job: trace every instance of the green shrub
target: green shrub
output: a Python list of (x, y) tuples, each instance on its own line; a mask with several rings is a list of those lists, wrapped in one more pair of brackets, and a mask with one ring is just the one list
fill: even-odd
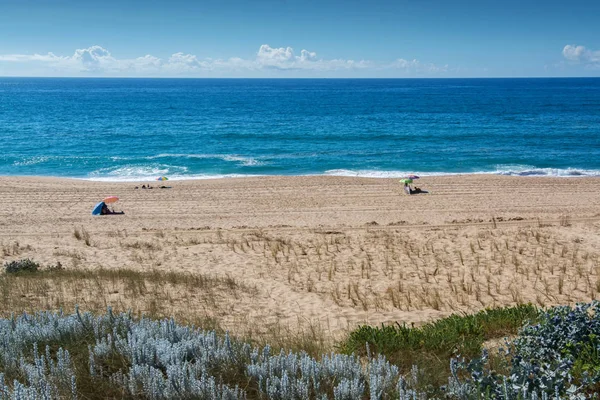
[(23, 259), (17, 261), (7, 262), (4, 264), (5, 272), (8, 273), (33, 272), (37, 272), (41, 265), (30, 259)]
[(460, 355), (468, 359), (479, 356), (485, 341), (517, 334), (527, 320), (536, 320), (539, 312), (534, 305), (520, 305), (516, 306), (484, 310), (472, 315), (455, 314), (417, 328), (399, 324), (379, 327), (362, 326), (351, 332), (340, 348), (342, 353), (365, 355), (369, 350), (373, 356), (380, 353), (406, 373), (415, 365), (422, 371), (429, 371), (429, 376), (420, 377), (421, 381), (437, 386), (442, 385), (448, 376), (450, 359), (455, 356)]
[(382, 354), (389, 357), (400, 351), (407, 350), (423, 350), (437, 353), (458, 352), (464, 356), (479, 355), (482, 343), (487, 340), (516, 334), (525, 321), (535, 319), (539, 313), (534, 305), (520, 305), (518, 306), (484, 310), (472, 315), (464, 315), (454, 314), (450, 316), (417, 328), (404, 325), (374, 327), (368, 326), (362, 326), (350, 333), (349, 338), (343, 343), (342, 347), (345, 353), (365, 353), (367, 342), (372, 352)]

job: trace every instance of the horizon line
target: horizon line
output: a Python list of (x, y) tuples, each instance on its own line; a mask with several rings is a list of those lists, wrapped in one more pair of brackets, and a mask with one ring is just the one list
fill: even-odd
[(0, 79), (8, 79), (12, 78), (19, 79), (156, 79), (175, 80), (179, 79), (214, 80), (239, 80), (243, 79), (252, 80), (443, 80), (466, 79), (600, 79), (600, 76), (513, 76), (483, 77), (178, 77), (132, 76), (24, 76), (10, 75), (6, 76), (0, 75)]

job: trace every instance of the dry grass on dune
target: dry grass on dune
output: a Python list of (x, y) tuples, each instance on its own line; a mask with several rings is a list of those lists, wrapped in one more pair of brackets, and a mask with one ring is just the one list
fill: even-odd
[(595, 298), (600, 290), (600, 254), (584, 244), (580, 237), (568, 238), (569, 227), (522, 227), (495, 229), (479, 229), (475, 228), (421, 231), (417, 232), (393, 230), (369, 230), (362, 232), (315, 232), (307, 237), (259, 232), (207, 239), (205, 244), (236, 254), (239, 258), (249, 260), (261, 274), (277, 280), (297, 293), (315, 293), (326, 299), (331, 299), (338, 307), (380, 311), (398, 310), (411, 311), (430, 309), (448, 312), (531, 302), (541, 306), (585, 301)]
[(242, 299), (248, 302), (257, 292), (256, 288), (244, 285), (229, 277), (221, 277), (156, 271), (144, 272), (123, 269), (117, 270), (88, 270), (48, 269), (36, 273), (8, 274), (0, 275), (0, 309), (5, 314), (9, 312), (34, 312), (38, 310), (72, 310), (78, 304), (82, 309), (103, 312), (109, 306), (121, 311), (130, 311), (136, 315), (146, 315), (154, 317), (165, 317), (172, 316), (180, 321), (191, 323), (202, 320), (205, 324), (231, 312), (231, 299)]
[[(188, 324), (224, 333), (227, 327), (236, 326), (230, 334), (260, 345), (268, 344), (275, 348), (301, 349), (317, 356), (329, 349), (332, 342), (318, 325), (300, 324), (293, 330), (282, 324), (272, 324), (257, 330), (252, 321), (241, 319), (239, 305), (251, 307), (258, 291), (256, 287), (245, 285), (228, 276), (223, 277), (184, 273), (156, 271), (142, 272), (129, 269), (109, 270), (105, 269), (87, 270), (58, 269), (52, 266), (36, 273), (0, 274), (0, 316), (4, 317), (25, 312), (32, 314), (41, 310), (63, 311), (69, 313), (77, 306), (82, 310), (102, 314), (110, 307), (115, 312), (131, 312), (135, 317), (162, 318), (173, 318), (179, 323)], [(231, 322), (231, 315), (238, 316), (235, 322)]]
[(600, 228), (598, 224), (572, 225), (565, 219), (554, 226), (539, 224), (521, 225), (434, 227), (416, 229), (389, 227), (304, 231), (280, 229), (260, 230), (147, 231), (142, 234), (129, 234), (125, 231), (113, 231), (107, 234), (91, 233), (81, 226), (74, 227), (71, 234), (53, 238), (45, 245), (42, 240), (4, 240), (1, 247), (4, 260), (31, 257), (48, 264), (61, 262), (68, 270), (29, 278), (4, 277), (0, 284), (1, 310), (70, 309), (77, 303), (87, 309), (102, 311), (106, 306), (157, 316), (171, 315), (182, 321), (202, 321), (243, 335), (263, 337), (304, 329), (311, 337), (334, 337), (362, 323), (403, 322), (424, 322), (459, 311), (473, 311), (488, 307), (529, 303), (544, 306), (596, 299), (600, 288), (600, 254), (597, 250)]

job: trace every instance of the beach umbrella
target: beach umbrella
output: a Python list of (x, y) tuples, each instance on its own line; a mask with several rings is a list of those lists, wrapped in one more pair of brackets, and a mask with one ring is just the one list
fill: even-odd
[(420, 177), (416, 175), (409, 175), (405, 178), (407, 179), (411, 179), (411, 180), (415, 179), (419, 179)]
[(160, 176), (162, 177), (158, 177), (156, 180), (161, 181), (165, 181), (169, 179), (165, 176)]
[(103, 198), (103, 202), (108, 204), (113, 203), (119, 200), (120, 199), (116, 196), (110, 196), (104, 199)]
[(96, 204), (92, 211), (92, 215), (101, 215), (101, 210), (105, 204), (103, 201)]
[(408, 184), (413, 183), (413, 180), (409, 178), (404, 178), (406, 179), (401, 179), (400, 182), (403, 183)]

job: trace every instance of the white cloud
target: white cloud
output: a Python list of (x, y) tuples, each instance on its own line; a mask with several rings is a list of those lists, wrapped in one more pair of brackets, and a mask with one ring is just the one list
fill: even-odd
[[(262, 44), (254, 58), (247, 59), (236, 57), (225, 59), (200, 59), (196, 55), (178, 52), (165, 59), (150, 55), (129, 59), (118, 59), (103, 47), (96, 45), (83, 49), (77, 49), (72, 56), (58, 56), (52, 53), (27, 55), (14, 54), (0, 55), (0, 75), (4, 74), (2, 65), (15, 64), (24, 67), (28, 64), (35, 64), (41, 74), (52, 75), (57, 73), (61, 75), (124, 76), (208, 76), (273, 75), (267, 71), (279, 70), (286, 74), (317, 76), (333, 74), (342, 70), (341, 74), (355, 74), (361, 71), (379, 74), (385, 70), (387, 75), (396, 73), (401, 76), (438, 74), (446, 72), (448, 66), (440, 67), (430, 64), (423, 64), (416, 60), (409, 61), (399, 59), (390, 64), (382, 64), (367, 60), (333, 59), (319, 58), (315, 52), (304, 49), (297, 55), (292, 47), (272, 47), (267, 44)], [(25, 67), (18, 70), (24, 71)]]
[(0, 61), (22, 63), (34, 62), (47, 64), (52, 67), (58, 67), (67, 70), (95, 71), (114, 68), (119, 62), (111, 56), (109, 51), (99, 46), (93, 46), (86, 49), (77, 49), (72, 56), (57, 56), (51, 52), (44, 55), (37, 54), (29, 55), (20, 55), (16, 54), (8, 55), (0, 55)]
[(0, 55), (0, 61), (13, 62), (28, 62), (33, 61), (50, 62), (54, 62), (65, 58), (57, 56), (50, 52), (45, 55), (36, 54), (30, 55), (10, 54), (6, 55)]
[(587, 66), (596, 67), (600, 67), (600, 50), (590, 50), (583, 46), (579, 45), (566, 45), (563, 49), (562, 53), (564, 58), (573, 63), (583, 64)]
[(202, 65), (195, 55), (189, 54), (185, 54), (180, 52), (174, 54), (169, 58), (168, 63), (174, 65), (181, 65), (187, 68), (196, 68)]
[(301, 52), (300, 60), (303, 61), (312, 60), (316, 59), (316, 54), (315, 52), (311, 52), (303, 49)]
[(136, 65), (143, 68), (146, 67), (157, 68), (161, 66), (162, 64), (162, 60), (158, 58), (151, 55), (145, 55), (145, 56), (134, 59), (134, 65)]
[(105, 63), (110, 63), (116, 60), (111, 56), (109, 51), (105, 49), (100, 46), (95, 45), (86, 49), (77, 49), (74, 55), (70, 58), (74, 61), (78, 61), (85, 65), (99, 65)]
[(419, 64), (418, 60), (415, 59), (411, 61), (408, 61), (404, 59), (401, 58), (394, 61), (394, 62), (390, 64), (390, 67), (394, 68), (405, 69), (411, 69), (417, 67)]
[(293, 48), (289, 47), (272, 48), (267, 43), (260, 46), (255, 62), (255, 68), (271, 68), (283, 70), (305, 70), (328, 71), (355, 69), (361, 69), (366, 67), (368, 63), (365, 61), (359, 61), (339, 59), (325, 60), (317, 58), (317, 53), (302, 49), (299, 56), (295, 55)]
[(268, 64), (271, 63), (283, 63), (294, 62), (295, 57), (293, 51), (292, 47), (282, 48), (273, 48), (266, 44), (261, 45), (257, 54), (257, 60)]
[(399, 58), (387, 66), (387, 68), (401, 70), (410, 73), (418, 74), (429, 73), (433, 74), (444, 73), (448, 71), (448, 65), (439, 66), (432, 63), (422, 63), (415, 59), (409, 61), (405, 59)]

